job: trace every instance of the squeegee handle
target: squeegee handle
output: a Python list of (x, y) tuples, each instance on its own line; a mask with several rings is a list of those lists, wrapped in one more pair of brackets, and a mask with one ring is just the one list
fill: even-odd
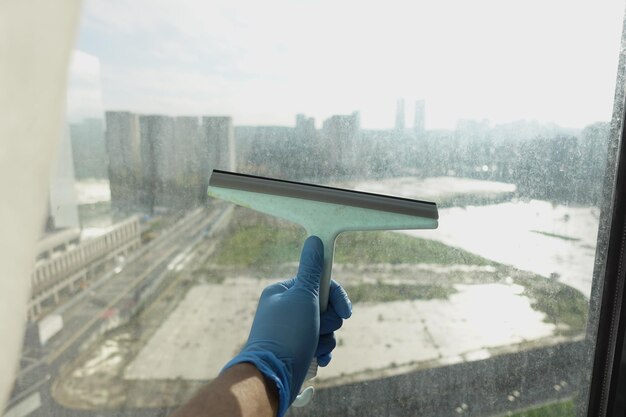
[(336, 234), (332, 236), (327, 238), (320, 237), (322, 240), (324, 248), (324, 257), (322, 273), (320, 282), (319, 303), (321, 313), (325, 312), (328, 306), (330, 286), (332, 271), (334, 252)]
[[(337, 234), (335, 233), (330, 236), (319, 236), (323, 243), (324, 249), (324, 261), (320, 285), (319, 299), (320, 313), (325, 312), (328, 306), (330, 286), (334, 253), (335, 241)], [(310, 403), (313, 397), (314, 389), (311, 385), (302, 391), (297, 397), (293, 404), (296, 407), (303, 407)], [(313, 358), (305, 377), (305, 381), (311, 379), (317, 375), (318, 366), (317, 359)]]
[[(328, 306), (332, 268), (334, 251), (334, 237), (331, 241), (323, 241), (324, 245), (324, 261), (320, 285), (319, 299), (320, 313), (325, 312)], [(305, 380), (308, 380), (316, 376), (318, 366), (316, 357), (314, 358), (306, 375)]]
[[(330, 254), (328, 254), (328, 245), (324, 241), (324, 264), (320, 284), (319, 300), (320, 314), (326, 311), (328, 306), (330, 286), (334, 248), (334, 242), (330, 249)], [(304, 380), (309, 380), (316, 376), (318, 367), (317, 358), (313, 358)]]

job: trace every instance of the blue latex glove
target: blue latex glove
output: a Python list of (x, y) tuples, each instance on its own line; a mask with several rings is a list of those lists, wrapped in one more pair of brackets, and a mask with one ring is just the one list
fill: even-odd
[(319, 237), (311, 236), (305, 242), (302, 250), (298, 272), (295, 278), (268, 286), (261, 295), (248, 340), (240, 353), (225, 366), (226, 369), (238, 363), (247, 362), (254, 364), (264, 376), (276, 384), (279, 395), (279, 417), (283, 416), (298, 394), (313, 358), (317, 357), (319, 366), (327, 366), (331, 359), (331, 352), (336, 345), (334, 333), (351, 314), (351, 303), (346, 293), (336, 281), (331, 282), (328, 308), (320, 317), (319, 298), (319, 285), (323, 264), (323, 245)]

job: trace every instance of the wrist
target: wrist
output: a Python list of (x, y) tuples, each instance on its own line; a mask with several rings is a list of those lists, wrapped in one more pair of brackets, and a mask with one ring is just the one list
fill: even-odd
[(292, 401), (292, 394), (290, 388), (289, 373), (286, 365), (271, 352), (265, 351), (246, 351), (244, 350), (223, 367), (222, 373), (227, 370), (246, 363), (253, 365), (263, 377), (264, 382), (271, 387), (270, 391), (278, 403), (278, 410), (277, 417), (283, 417)]
[(262, 384), (264, 393), (267, 398), (269, 407), (276, 413), (279, 406), (279, 401), (278, 390), (275, 383), (260, 372), (254, 364), (247, 362), (243, 362), (234, 365), (227, 369), (225, 369), (222, 375), (230, 374), (231, 378), (237, 379), (252, 378)]

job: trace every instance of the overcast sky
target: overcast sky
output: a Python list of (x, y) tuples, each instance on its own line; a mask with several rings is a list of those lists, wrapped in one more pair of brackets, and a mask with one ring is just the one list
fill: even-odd
[[(394, 125), (396, 99), (406, 98), (407, 124), (412, 124), (413, 101), (421, 97), (426, 100), (426, 128), (452, 128), (459, 119), (489, 119), (493, 124), (522, 119), (554, 122), (566, 127), (581, 127), (595, 121), (611, 119), (624, 0), (425, 1), (307, 1), (303, 0), (225, 1), (86, 0), (76, 48), (98, 58), (100, 66), (85, 54), (76, 69), (100, 73), (103, 108), (175, 115), (232, 115), (236, 124), (272, 124), (293, 125), (296, 112), (316, 117), (318, 128), (327, 116), (361, 110), (362, 127), (382, 128)], [(94, 98), (94, 94), (75, 93), (69, 116), (78, 117), (81, 95)]]

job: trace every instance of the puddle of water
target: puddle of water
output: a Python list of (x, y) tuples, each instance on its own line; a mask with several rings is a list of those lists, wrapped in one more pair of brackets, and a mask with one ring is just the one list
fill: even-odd
[(446, 199), (453, 196), (464, 195), (487, 195), (491, 196), (504, 193), (507, 194), (515, 192), (516, 188), (514, 184), (465, 178), (447, 177), (434, 177), (421, 179), (412, 177), (401, 177), (372, 181), (365, 181), (357, 183), (354, 188), (361, 191), (384, 194), (391, 194), (410, 198), (435, 201), (439, 199)]
[(93, 355), (81, 367), (76, 369), (72, 374), (73, 377), (78, 378), (83, 378), (98, 374), (111, 374), (115, 373), (115, 368), (122, 363), (123, 358), (119, 343), (118, 341), (109, 339), (104, 342), (98, 349), (94, 350)]
[(370, 370), (381, 369), (415, 362), (436, 360), (442, 363), (455, 363), (462, 359), (467, 361), (485, 359), (491, 355), (487, 349), (550, 337), (555, 333), (556, 327), (552, 324), (543, 322), (545, 315), (532, 309), (529, 298), (522, 295), (524, 287), (513, 284), (455, 285), (458, 292), (450, 296), (448, 300), (430, 300), (400, 301), (376, 304), (358, 304), (354, 306), (354, 315), (344, 325), (337, 336), (341, 341), (333, 353), (334, 359), (330, 366), (319, 371), (319, 379), (332, 378)]
[(76, 191), (78, 204), (93, 204), (101, 202), (106, 202), (111, 200), (111, 195), (109, 183), (108, 179), (83, 179), (85, 180), (76, 181), (74, 186)]
[[(465, 208), (452, 208), (440, 210), (440, 221), (438, 230), (403, 231), (405, 234), (436, 240), (448, 245), (458, 247), (492, 260), (547, 277), (556, 277), (589, 297), (595, 254), (595, 248), (598, 225), (597, 209), (589, 207), (575, 207), (555, 206), (547, 202), (534, 200), (529, 202), (513, 202), (483, 206), (473, 206)], [(536, 233), (535, 230), (541, 230), (549, 233), (572, 237), (580, 240), (568, 240)]]
[[(531, 200), (479, 206), (444, 208), (439, 210), (439, 229), (433, 230), (402, 231), (402, 233), (434, 240), (469, 251), (494, 261), (506, 264), (547, 277), (557, 277), (563, 282), (579, 290), (588, 297), (590, 292), (600, 211), (594, 207), (573, 207), (537, 200)], [(363, 182), (356, 185), (357, 189), (378, 193), (391, 193), (404, 197), (437, 200), (456, 194), (504, 193), (515, 191), (515, 186), (511, 184), (462, 178), (442, 177), (421, 179), (408, 177)]]

